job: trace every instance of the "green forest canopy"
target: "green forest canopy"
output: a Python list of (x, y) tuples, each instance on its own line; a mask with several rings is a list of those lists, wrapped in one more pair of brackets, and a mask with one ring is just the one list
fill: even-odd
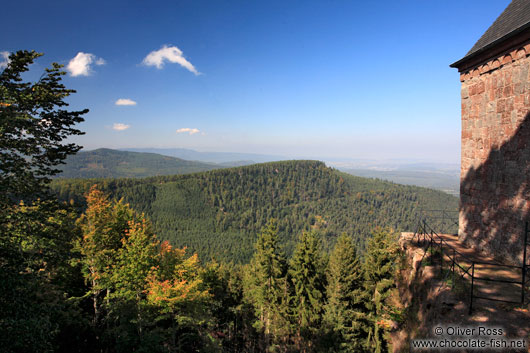
[[(419, 207), (449, 206), (457, 201), (442, 193), (361, 178), (349, 177), (313, 161), (280, 162), (181, 176), (108, 180), (59, 180), (53, 185), (58, 196), (79, 206), (78, 213), (48, 193), (49, 178), (57, 173), (55, 167), (81, 147), (74, 144), (60, 144), (65, 137), (82, 133), (73, 127), (87, 111), (65, 111), (63, 98), (74, 92), (61, 85), (62, 67), (54, 62), (37, 83), (23, 83), (20, 76), (40, 53), (22, 51), (12, 54), (7, 67), (0, 75), (1, 111), (4, 148), (0, 152), (0, 183), (5, 191), (0, 198), (0, 328), (0, 346), (8, 352), (273, 352), (388, 352), (391, 328), (406, 318), (394, 299), (400, 294), (393, 285), (400, 258), (395, 231), (371, 228), (385, 223), (405, 228)], [(212, 260), (202, 265), (197, 256), (157, 238), (148, 216), (136, 212), (122, 201), (110, 200), (107, 192), (154, 218), (156, 231), (174, 242), (205, 250), (210, 257), (221, 249), (223, 260), (248, 261), (251, 239), (257, 239), (251, 262), (245, 265), (220, 264)], [(329, 261), (321, 245), (331, 246), (338, 233), (342, 232)], [(361, 263), (354, 241), (363, 245), (371, 232)], [(281, 243), (294, 250), (290, 262), (285, 255)], [(258, 229), (266, 219), (267, 228)]]
[(442, 192), (419, 187), (401, 185), (379, 180), (352, 176), (327, 167), (320, 161), (283, 161), (183, 175), (163, 176), (140, 179), (63, 179), (53, 181), (52, 188), (62, 200), (72, 202), (84, 208), (84, 195), (94, 183), (115, 199), (123, 198), (136, 211), (145, 213), (152, 221), (158, 237), (163, 240), (168, 240), (175, 246), (187, 246), (191, 252), (196, 252), (203, 258), (247, 263), (252, 255), (257, 234), (270, 218), (278, 219), (279, 238), (288, 256), (292, 253), (295, 241), (302, 231), (312, 228), (321, 231), (325, 249), (331, 248), (340, 234), (344, 232), (352, 236), (360, 250), (364, 249), (366, 237), (377, 227), (390, 227), (398, 231), (412, 231), (416, 224), (416, 216), (420, 209), (458, 209), (458, 199)]

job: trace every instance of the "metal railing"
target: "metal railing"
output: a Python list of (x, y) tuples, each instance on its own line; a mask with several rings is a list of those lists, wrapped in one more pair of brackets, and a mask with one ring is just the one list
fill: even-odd
[(434, 209), (432, 210), (420, 210), (419, 217), (420, 221), (428, 219), (430, 227), (437, 229), (438, 233), (443, 234), (457, 234), (459, 225), (459, 210)]
[[(432, 255), (436, 246), (440, 252), (440, 271), (443, 275), (444, 257), (448, 256), (450, 263), (450, 272), (452, 275), (452, 287), (454, 286), (456, 269), (460, 270), (460, 276), (462, 279), (467, 275), (470, 280), (470, 291), (469, 314), (473, 312), (473, 303), (474, 299), (479, 299), (502, 302), (521, 305), (525, 305), (525, 288), (530, 281), (530, 276), (527, 275), (530, 266), (527, 262), (527, 249), (530, 245), (529, 230), (528, 222), (525, 223), (523, 250), (523, 260), (521, 266), (509, 265), (483, 261), (477, 261), (460, 252), (439, 235), (445, 233), (438, 233), (429, 225), (428, 220), (435, 223), (441, 219), (443, 226), (447, 220), (452, 225), (456, 224), (458, 227), (458, 220), (454, 221), (455, 215), (459, 215), (457, 211), (437, 210), (429, 210), (420, 212), (418, 227), (413, 237), (416, 239), (419, 246), (420, 241), (428, 246), (425, 250), (424, 257), (430, 252)], [(483, 296), (475, 294), (475, 281), (493, 282), (520, 285), (521, 287), (521, 301), (515, 301)], [(476, 275), (475, 270), (477, 265), (483, 265), (501, 268), (521, 269), (521, 280), (516, 281), (505, 279), (483, 277)]]

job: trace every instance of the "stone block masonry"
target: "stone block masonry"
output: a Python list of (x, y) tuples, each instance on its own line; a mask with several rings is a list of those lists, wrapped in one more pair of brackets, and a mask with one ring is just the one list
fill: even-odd
[(462, 134), (459, 233), (460, 240), (472, 246), (490, 253), (501, 260), (521, 265), (523, 244), (524, 222), (530, 220), (530, 58), (530, 39), (529, 41), (471, 68), (460, 74), (461, 86)]

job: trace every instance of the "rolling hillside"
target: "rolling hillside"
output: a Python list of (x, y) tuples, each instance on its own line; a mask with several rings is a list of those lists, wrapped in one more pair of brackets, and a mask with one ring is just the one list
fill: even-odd
[(287, 253), (291, 254), (296, 239), (304, 230), (315, 229), (322, 233), (325, 247), (331, 247), (341, 233), (351, 234), (361, 249), (373, 229), (378, 226), (387, 226), (397, 230), (413, 230), (418, 209), (456, 209), (458, 204), (457, 198), (439, 191), (413, 186), (400, 185), (384, 181), (352, 176), (327, 167), (320, 161), (283, 161), (184, 175), (163, 176), (140, 179), (69, 179), (55, 180), (52, 187), (62, 200), (73, 202), (83, 207), (83, 195), (94, 183), (117, 199), (122, 198), (139, 212), (143, 212), (150, 218), (159, 237), (179, 246), (186, 246), (206, 259), (213, 257), (224, 261), (247, 262), (253, 253), (253, 245), (258, 234), (269, 218), (279, 219), (279, 235)]
[(289, 158), (277, 155), (268, 155), (252, 153), (222, 152), (201, 152), (189, 149), (181, 148), (126, 148), (122, 151), (143, 152), (154, 153), (167, 156), (175, 157), (187, 160), (201, 161), (201, 162), (222, 164), (232, 166), (237, 166), (238, 162), (240, 166), (244, 165), (274, 161), (285, 160)]
[(205, 163), (185, 160), (173, 157), (165, 156), (153, 153), (146, 153), (123, 151), (102, 148), (95, 150), (83, 152), (68, 157), (66, 161), (66, 165), (61, 166), (62, 172), (56, 176), (60, 178), (137, 178), (161, 175), (170, 175), (191, 173), (221, 168), (222, 166), (211, 163)]

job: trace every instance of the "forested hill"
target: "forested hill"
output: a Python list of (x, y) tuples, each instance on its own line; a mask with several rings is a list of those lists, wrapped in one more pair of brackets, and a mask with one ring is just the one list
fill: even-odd
[(185, 160), (178, 158), (160, 155), (153, 153), (146, 153), (123, 151), (102, 148), (95, 150), (82, 152), (69, 156), (66, 160), (66, 164), (61, 166), (62, 173), (58, 174), (58, 178), (119, 178), (132, 177), (136, 178), (160, 175), (165, 175), (184, 174), (223, 168), (222, 166), (211, 163), (205, 163)]
[(94, 183), (117, 199), (122, 198), (139, 212), (144, 212), (152, 221), (159, 238), (169, 240), (177, 246), (186, 246), (208, 261), (211, 257), (226, 261), (247, 262), (252, 254), (257, 234), (271, 217), (279, 220), (279, 237), (289, 255), (298, 236), (306, 229), (317, 229), (323, 234), (324, 247), (331, 247), (342, 232), (352, 235), (362, 250), (369, 234), (377, 226), (389, 226), (396, 230), (412, 230), (415, 224), (415, 217), (418, 209), (456, 209), (458, 201), (455, 197), (435, 190), (352, 176), (327, 167), (321, 161), (283, 161), (184, 175), (162, 176), (143, 179), (60, 179), (53, 182), (52, 187), (62, 200), (83, 204), (83, 196)]

